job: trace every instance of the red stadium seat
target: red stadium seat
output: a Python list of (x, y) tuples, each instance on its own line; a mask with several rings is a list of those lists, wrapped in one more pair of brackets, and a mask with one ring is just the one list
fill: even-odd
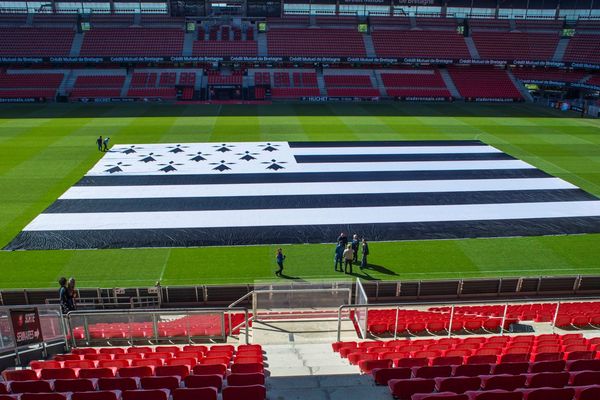
[(468, 396), (469, 400), (523, 400), (523, 393), (519, 392), (508, 391), (502, 390), (490, 390), (485, 392), (477, 391), (470, 391), (464, 393)]
[(478, 390), (481, 385), (481, 379), (478, 377), (451, 377), (447, 378), (435, 378), (437, 391), (440, 392), (451, 392), (461, 394), (467, 391), (474, 390)]
[(153, 376), (149, 377), (141, 377), (140, 382), (141, 389), (149, 390), (150, 389), (166, 389), (172, 391), (179, 387), (179, 379), (174, 376), (166, 376), (160, 377)]
[(529, 373), (552, 372), (560, 372), (565, 370), (565, 366), (566, 364), (564, 360), (560, 360), (556, 361), (547, 361), (535, 362), (530, 365)]
[(525, 385), (527, 378), (525, 375), (494, 375), (490, 376), (482, 376), (482, 384), (481, 386), (483, 390), (491, 390), (498, 389), (510, 391), (525, 387)]
[(43, 379), (76, 379), (77, 377), (74, 369), (70, 368), (62, 368), (60, 369), (42, 369), (40, 372), (40, 377)]
[(440, 392), (433, 394), (414, 394), (411, 399), (414, 400), (468, 400), (468, 396), (463, 394), (458, 394), (450, 392)]
[(572, 400), (575, 394), (574, 389), (570, 388), (541, 388), (530, 391), (526, 390), (523, 391), (525, 395), (525, 400), (550, 400), (548, 399), (557, 400)]
[(262, 364), (254, 363), (256, 364), (232, 364), (230, 369), (232, 373), (250, 373), (263, 372), (264, 368)]
[(138, 367), (124, 367), (118, 369), (117, 373), (119, 377), (134, 377), (139, 378), (143, 377), (152, 376), (153, 374), (152, 368), (148, 366), (142, 366)]
[(402, 359), (398, 359), (396, 363), (395, 361), (395, 366), (398, 367), (409, 367), (407, 368), (426, 366), (429, 364), (429, 360), (426, 358), (404, 358)]
[(222, 396), (223, 400), (262, 400), (266, 399), (266, 390), (265, 386), (261, 385), (251, 385), (249, 386), (230, 386), (223, 388), (222, 392)]
[(570, 377), (569, 384), (571, 386), (586, 386), (600, 384), (600, 371), (581, 371), (577, 372), (572, 372)]
[(576, 360), (567, 362), (567, 371), (600, 371), (600, 359), (596, 359), (594, 360)]
[(465, 376), (472, 377), (484, 375), (489, 375), (491, 371), (492, 365), (490, 364), (467, 364), (461, 365), (455, 367), (452, 376)]
[(528, 372), (530, 367), (530, 364), (526, 362), (520, 362), (518, 363), (503, 363), (495, 365), (493, 369), (492, 373), (496, 375), (504, 374), (515, 375), (524, 374)]
[(78, 374), (79, 378), (85, 378), (89, 379), (98, 378), (110, 378), (115, 376), (114, 371), (110, 368), (83, 368), (78, 370)]
[(30, 369), (25, 369), (21, 370), (3, 370), (2, 375), (5, 381), (25, 381), (38, 380), (39, 378), (37, 374), (34, 370)]
[(582, 390), (578, 390), (576, 396), (575, 400), (596, 400), (600, 398), (600, 385), (596, 385), (590, 387), (582, 388)]
[(375, 368), (390, 368), (392, 365), (392, 360), (388, 359), (384, 359), (380, 360), (363, 360), (359, 361), (359, 367), (362, 373), (371, 373), (371, 371)]
[(381, 369), (373, 369), (372, 373), (375, 383), (381, 385), (387, 385), (390, 379), (409, 379), (412, 374), (412, 370), (409, 368), (383, 368)]
[(95, 368), (96, 364), (95, 365), (95, 361), (89, 360), (68, 360), (63, 363), (63, 364), (65, 368), (72, 368), (76, 369), (89, 368)]
[(180, 388), (176, 389), (173, 393), (173, 400), (217, 400), (218, 396), (217, 388), (211, 387), (205, 387), (203, 388)]
[(177, 376), (182, 379), (189, 375), (190, 369), (185, 365), (172, 365), (168, 366), (160, 366), (155, 368), (154, 371), (155, 376)]
[(168, 400), (169, 396), (166, 391), (158, 389), (159, 390), (127, 390), (122, 393), (122, 400)]
[(44, 393), (53, 391), (49, 381), (35, 380), (33, 381), (15, 381), (10, 384), (11, 393)]
[(452, 366), (424, 366), (422, 367), (415, 368), (414, 372), (414, 376), (417, 378), (431, 379), (441, 377), (450, 377), (452, 373)]
[(227, 376), (227, 386), (238, 386), (259, 385), (265, 385), (265, 375), (261, 373), (257, 373), (237, 374), (234, 373)]
[(137, 389), (137, 383), (135, 378), (129, 377), (125, 378), (119, 377), (114, 378), (98, 378), (98, 386), (99, 390), (109, 391), (110, 390), (118, 390), (122, 391), (129, 390), (133, 390)]
[(67, 400), (67, 396), (65, 394), (57, 393), (25, 393), (20, 396), (20, 400)]
[(58, 379), (54, 381), (54, 390), (57, 392), (78, 392), (93, 391), (95, 390), (95, 386), (93, 381), (89, 379), (83, 379)]
[(570, 376), (568, 372), (564, 371), (562, 372), (543, 372), (534, 374), (530, 374), (527, 383), (527, 388), (560, 388), (565, 387), (568, 383)]
[[(210, 365), (197, 365), (192, 368), (193, 374), (197, 375), (201, 375), (218, 374), (224, 377), (226, 373), (227, 369), (227, 365), (223, 364), (214, 364)], [(260, 372), (259, 370), (255, 372)], [(254, 372), (256, 371), (251, 371)]]
[(184, 379), (185, 387), (190, 388), (195, 388), (214, 387), (221, 391), (223, 380), (223, 376), (219, 374), (209, 374), (207, 375), (189, 375)]
[(412, 379), (393, 379), (388, 382), (388, 386), (393, 396), (402, 400), (410, 400), (413, 394), (420, 393), (432, 393), (435, 388), (435, 380), (431, 379), (414, 378)]
[(112, 391), (94, 391), (92, 392), (79, 392), (71, 394), (71, 400), (119, 400), (118, 392)]

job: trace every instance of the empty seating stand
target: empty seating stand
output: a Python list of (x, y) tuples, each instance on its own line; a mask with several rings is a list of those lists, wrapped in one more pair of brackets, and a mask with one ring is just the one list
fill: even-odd
[(89, 31), (85, 33), (80, 53), (81, 56), (144, 56), (148, 57), (155, 56), (182, 56), (184, 34), (182, 29), (158, 28), (149, 29), (145, 28), (97, 28)]
[(551, 60), (553, 56), (560, 39), (558, 31), (554, 33), (535, 33), (513, 32), (473, 32), (472, 36), (479, 54), (482, 59), (498, 60)]
[(370, 75), (330, 74), (326, 74), (324, 78), (327, 89), (328, 96), (333, 97), (377, 97), (381, 94), (378, 89), (373, 87), (372, 84)]
[(405, 70), (407, 71), (387, 72), (381, 72), (381, 78), (386, 90), (388, 96), (403, 98), (441, 98), (450, 99), (451, 95), (446, 86), (438, 70)]
[(563, 58), (564, 61), (586, 63), (600, 63), (600, 34), (582, 34), (578, 33), (570, 39)]
[(373, 43), (377, 56), (382, 57), (407, 58), (417, 58), (432, 59), (436, 58), (447, 59), (471, 58), (463, 36), (455, 32), (441, 31), (415, 31), (393, 30), (374, 30), (372, 34)]
[(61, 28), (0, 28), (0, 56), (35, 56), (39, 57), (48, 56), (68, 56), (71, 49), (74, 36), (74, 30)]
[[(49, 400), (59, 399), (64, 400), (163, 400), (212, 399), (235, 400), (239, 399), (262, 400), (266, 399), (265, 375), (261, 345), (215, 345), (211, 346), (191, 345), (187, 346), (173, 346), (114, 348), (75, 348), (71, 354), (57, 355), (53, 361), (32, 362), (29, 369), (4, 371), (1, 376), (7, 384), (0, 382), (0, 399), (4, 400), (3, 393), (18, 399)], [(107, 359), (95, 360), (93, 356), (104, 355)], [(148, 365), (134, 366), (148, 360)], [(102, 367), (110, 362), (115, 366)]]
[(73, 89), (70, 93), (70, 98), (74, 99), (89, 98), (102, 98), (119, 97), (125, 80), (125, 75), (82, 75), (77, 77)]
[(467, 68), (455, 67), (450, 67), (449, 71), (457, 89), (466, 100), (481, 101), (517, 101), (522, 100), (522, 96), (511, 80), (506, 71), (487, 67), (472, 67)]
[(63, 73), (26, 73), (23, 70), (23, 73), (0, 73), (0, 98), (37, 98), (52, 99), (56, 96), (58, 87), (59, 87), (64, 77)]
[(273, 28), (268, 31), (267, 36), (268, 54), (271, 56), (288, 56), (325, 57), (362, 57), (366, 56), (366, 52), (362, 35), (355, 29), (311, 29), (289, 28)]

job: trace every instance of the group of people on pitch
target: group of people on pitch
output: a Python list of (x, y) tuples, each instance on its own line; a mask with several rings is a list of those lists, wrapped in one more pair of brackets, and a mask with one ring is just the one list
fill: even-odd
[(360, 269), (364, 269), (368, 265), (367, 261), (367, 257), (369, 254), (369, 249), (367, 241), (364, 237), (360, 241), (357, 234), (354, 234), (351, 243), (345, 233), (343, 231), (338, 238), (334, 256), (334, 267), (335, 271), (338, 271), (352, 274), (352, 265), (358, 263), (359, 246), (362, 251), (362, 256), (360, 265)]

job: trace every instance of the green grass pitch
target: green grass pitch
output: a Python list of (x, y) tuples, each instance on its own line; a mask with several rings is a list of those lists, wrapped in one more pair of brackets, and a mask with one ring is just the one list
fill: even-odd
[[(94, 145), (97, 135), (111, 136), (111, 143), (206, 142), (288, 140), (350, 140), (479, 139), (600, 197), (600, 120), (580, 119), (576, 113), (564, 113), (525, 104), (496, 105), (474, 104), (356, 104), (284, 104), (257, 106), (230, 106), (142, 104), (108, 105), (73, 104), (55, 105), (1, 105), (0, 110), (0, 245), (4, 246), (28, 223), (85, 174), (101, 156)], [(271, 246), (73, 251), (38, 251), (0, 252), (0, 288), (55, 287), (58, 276), (76, 276), (81, 287), (151, 286), (159, 278), (163, 285), (181, 285), (249, 282), (274, 279), (276, 245)], [(575, 235), (571, 236), (371, 243), (369, 261), (377, 266), (367, 272), (356, 274), (366, 279), (420, 279), (497, 276), (527, 276), (600, 273), (600, 235)], [(333, 271), (333, 245), (285, 245), (287, 275), (304, 279), (340, 279), (343, 275)]]

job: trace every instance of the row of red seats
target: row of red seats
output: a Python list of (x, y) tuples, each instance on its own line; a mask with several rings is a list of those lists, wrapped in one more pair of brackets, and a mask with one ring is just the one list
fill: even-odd
[(324, 75), (324, 79), (326, 86), (331, 87), (371, 87), (372, 85), (371, 79), (369, 75), (360, 75), (356, 74), (350, 75), (343, 75), (327, 74), (329, 75)]
[[(389, 386), (391, 392), (393, 396), (401, 400), (550, 400), (597, 400), (600, 395), (600, 385), (578, 387), (558, 388), (522, 388), (511, 391), (500, 389), (485, 391), (473, 390), (469, 390), (459, 394), (447, 391), (439, 392), (434, 392), (439, 382), (435, 380), (421, 379), (405, 380), (390, 381)], [(474, 378), (467, 378), (463, 381), (468, 385), (467, 380), (471, 380)], [(458, 382), (448, 382), (448, 385), (458, 384)]]
[[(174, 389), (171, 396), (167, 391), (159, 389), (143, 389), (119, 391), (100, 391), (68, 393), (24, 393), (19, 395), (9, 394), (0, 394), (0, 400), (171, 400), (217, 400), (219, 397), (216, 388), (210, 387), (203, 388), (178, 388)], [(264, 385), (251, 385), (249, 386), (232, 386), (224, 388), (222, 394), (221, 400), (264, 400), (266, 397), (266, 389)]]
[(392, 367), (388, 364), (384, 363), (366, 362), (360, 365), (362, 372), (372, 374), (376, 383), (382, 385), (386, 385), (390, 379), (428, 378), (459, 377), (472, 377), (494, 375), (500, 376), (563, 372), (566, 370), (569, 374), (568, 384), (574, 386), (583, 386), (599, 382), (600, 374), (600, 364), (595, 360), (579, 360), (567, 363), (560, 361), (547, 361), (531, 363), (468, 364), (464, 365), (438, 365), (414, 367)]
[(273, 99), (295, 99), (307, 96), (320, 96), (320, 92), (319, 88), (315, 87), (301, 87), (303, 88), (295, 87), (291, 87), (289, 88), (271, 88), (271, 94)]

